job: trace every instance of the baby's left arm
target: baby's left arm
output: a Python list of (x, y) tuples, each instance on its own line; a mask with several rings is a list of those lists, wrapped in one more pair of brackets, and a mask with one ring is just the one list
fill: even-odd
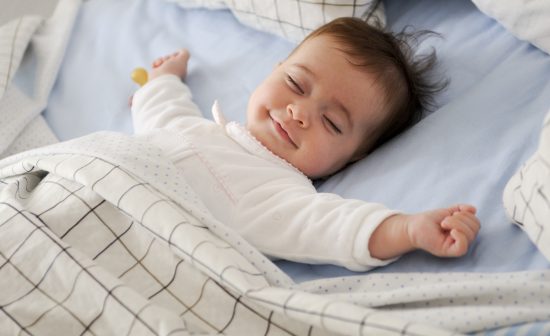
[(421, 249), (439, 257), (457, 257), (466, 254), (469, 246), (476, 236), (480, 227), (479, 219), (475, 216), (476, 210), (472, 205), (458, 205), (453, 207), (433, 210), (415, 214), (396, 214), (383, 221), (373, 233), (370, 239), (368, 248), (372, 256), (379, 259), (388, 259), (396, 257), (416, 249)]

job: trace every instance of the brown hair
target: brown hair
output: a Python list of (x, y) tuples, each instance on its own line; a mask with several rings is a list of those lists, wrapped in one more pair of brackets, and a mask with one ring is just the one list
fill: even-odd
[(334, 20), (320, 27), (307, 36), (302, 43), (316, 36), (327, 35), (336, 39), (341, 45), (343, 52), (351, 58), (350, 63), (363, 68), (368, 72), (377, 76), (379, 85), (386, 94), (383, 101), (388, 108), (388, 115), (373, 139), (361, 149), (365, 154), (373, 150), (414, 124), (420, 120), (423, 112), (434, 108), (434, 95), (444, 89), (449, 83), (445, 80), (435, 80), (431, 75), (436, 63), (436, 54), (434, 49), (428, 54), (414, 57), (413, 42), (416, 46), (421, 38), (435, 33), (428, 31), (410, 33), (405, 30), (398, 33), (393, 33), (367, 23), (360, 18), (345, 17)]

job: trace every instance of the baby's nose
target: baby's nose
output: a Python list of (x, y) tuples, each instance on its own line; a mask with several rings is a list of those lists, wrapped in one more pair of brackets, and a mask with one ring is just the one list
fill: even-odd
[(309, 126), (309, 115), (307, 111), (306, 111), (304, 107), (297, 104), (289, 104), (287, 107), (287, 111), (290, 115), (292, 119), (299, 123), (299, 125), (303, 128), (304, 128)]

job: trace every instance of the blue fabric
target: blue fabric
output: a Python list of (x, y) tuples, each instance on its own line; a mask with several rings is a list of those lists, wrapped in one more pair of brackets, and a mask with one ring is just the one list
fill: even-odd
[[(502, 204), (502, 191), (508, 179), (535, 150), (543, 118), (550, 105), (550, 56), (513, 36), (495, 21), (482, 14), (467, 0), (419, 0), (411, 1), (386, 0), (385, 4), (389, 27), (397, 31), (410, 24), (415, 29), (429, 29), (440, 33), (443, 38), (430, 38), (420, 44), (419, 52), (436, 49), (441, 63), (440, 71), (451, 79), (449, 89), (437, 97), (440, 108), (426, 116), (420, 123), (364, 159), (319, 185), (321, 191), (335, 192), (347, 197), (383, 203), (390, 207), (412, 212), (464, 202), (475, 204), (482, 223), (481, 233), (466, 257), (455, 259), (440, 259), (422, 252), (410, 253), (391, 265), (371, 272), (494, 272), (549, 268), (550, 264), (535, 248), (524, 233), (510, 223), (505, 216)], [(127, 100), (137, 86), (129, 78), (133, 67), (149, 65), (154, 58), (182, 47), (188, 48), (192, 54), (187, 82), (204, 114), (210, 116), (211, 102), (217, 98), (229, 119), (244, 121), (247, 98), (253, 89), (292, 48), (292, 44), (272, 35), (255, 31), (238, 23), (228, 11), (185, 10), (166, 2), (150, 0), (95, 0), (84, 3), (45, 116), (59, 138), (65, 140), (100, 130), (133, 131)], [(354, 274), (342, 268), (322, 265), (308, 265), (279, 261), (278, 265), (297, 281)]]

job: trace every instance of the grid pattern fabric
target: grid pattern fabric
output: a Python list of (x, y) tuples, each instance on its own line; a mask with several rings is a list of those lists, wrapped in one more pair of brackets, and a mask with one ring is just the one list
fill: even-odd
[(256, 29), (277, 35), (296, 43), (300, 41), (312, 31), (322, 25), (340, 17), (357, 17), (374, 21), (381, 25), (385, 24), (384, 11), (381, 2), (374, 0), (277, 0), (270, 1), (261, 0), (167, 0), (177, 3), (183, 7), (204, 7), (214, 9), (229, 8), (238, 20), (247, 25)]
[(550, 260), (550, 111), (546, 117), (543, 125), (538, 149), (533, 155), (512, 177), (506, 186), (503, 196), (504, 203), (507, 214), (512, 220), (516, 224), (525, 231), (531, 240), (538, 248), (546, 258)]
[[(141, 217), (155, 216), (157, 211), (171, 213), (168, 218), (173, 219), (173, 223), (163, 222), (170, 241), (157, 237), (151, 227), (145, 227), (122, 211), (114, 211), (112, 205), (81, 184), (48, 173), (42, 178), (31, 172), (10, 181), (6, 191), (13, 194), (19, 203), (0, 202), (0, 208), (4, 216), (0, 229), (2, 233), (2, 280), (11, 280), (2, 287), (11, 289), (2, 295), (3, 330), (23, 331), (32, 334), (41, 334), (47, 327), (59, 334), (115, 334), (184, 334), (196, 330), (216, 333), (247, 334), (248, 328), (270, 325), (274, 335), (293, 334), (286, 332), (276, 332), (280, 328), (275, 320), (268, 322), (270, 312), (253, 307), (232, 290), (222, 286), (215, 280), (197, 271), (193, 264), (201, 263), (201, 256), (208, 249), (228, 253), (226, 244), (197, 244), (190, 255), (175, 243), (190, 230), (200, 235), (205, 228), (177, 215), (171, 205), (162, 199), (143, 198), (150, 206), (138, 203), (134, 209), (142, 212)], [(141, 183), (133, 183), (120, 196), (120, 201), (132, 198), (132, 193), (143, 194), (140, 188), (147, 188)], [(92, 159), (82, 165), (103, 173), (102, 161)], [(53, 164), (76, 158), (56, 155)], [(221, 278), (233, 270), (229, 268), (218, 271)], [(118, 168), (109, 166), (108, 171), (115, 176)], [(244, 275), (254, 277), (254, 271), (243, 270)], [(26, 309), (31, 301), (34, 309)], [(171, 251), (170, 244), (176, 252)]]
[[(4, 178), (1, 182), (0, 217), (0, 248), (2, 289), (0, 293), (0, 324), (8, 330), (39, 334), (51, 329), (63, 334), (168, 334), (172, 335), (192, 333), (250, 335), (324, 335), (329, 330), (355, 331), (360, 324), (363, 334), (373, 330), (390, 330), (392, 334), (430, 335), (436, 329), (394, 318), (385, 323), (378, 315), (370, 322), (371, 310), (301, 291), (272, 286), (260, 268), (240, 253), (228, 242), (213, 234), (206, 224), (215, 222), (195, 208), (202, 222), (188, 211), (157, 190), (157, 184), (143, 180), (132, 173), (133, 168), (107, 160), (103, 157), (71, 153), (67, 149), (80, 144), (82, 148), (90, 148), (102, 141), (89, 141), (85, 139), (23, 154), (5, 160), (0, 173)], [(110, 148), (123, 152), (127, 150), (119, 137), (112, 135)], [(149, 166), (154, 160), (144, 160), (133, 165)], [(143, 150), (139, 145), (131, 151), (128, 158)], [(187, 195), (184, 202), (193, 202), (193, 196)], [(157, 166), (167, 165), (161, 160), (156, 160)], [(31, 155), (41, 151), (45, 154), (38, 156)], [(154, 151), (147, 156), (157, 158)], [(270, 264), (263, 256), (262, 264)]]
[(205, 210), (176, 168), (154, 147), (136, 138), (114, 133), (102, 132), (71, 141), (18, 154), (0, 161), (0, 330), (40, 335), (49, 333), (102, 335), (117, 334), (185, 335), (191, 334), (266, 335), (323, 335), (337, 333), (352, 335), (455, 335), (461, 332), (478, 332), (495, 329), (505, 332), (521, 323), (524, 328), (548, 328), (550, 324), (550, 271), (501, 274), (370, 274), (295, 284), (258, 251)]

